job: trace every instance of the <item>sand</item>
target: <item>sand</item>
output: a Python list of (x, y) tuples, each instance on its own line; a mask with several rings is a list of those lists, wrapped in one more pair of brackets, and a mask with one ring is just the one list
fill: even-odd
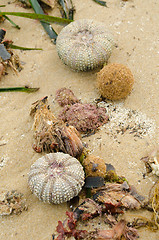
[[(0, 239), (24, 240), (51, 240), (51, 236), (55, 229), (58, 220), (65, 220), (65, 211), (68, 209), (67, 204), (55, 205), (51, 205), (41, 202), (31, 193), (27, 183), (28, 174), (31, 164), (42, 155), (35, 152), (32, 148), (32, 128), (33, 120), (29, 114), (31, 104), (37, 100), (45, 96), (49, 96), (49, 103), (56, 116), (61, 109), (54, 100), (56, 90), (64, 86), (71, 89), (75, 94), (79, 98), (84, 102), (92, 102), (101, 96), (96, 88), (96, 71), (80, 73), (74, 72), (62, 63), (57, 54), (56, 49), (38, 21), (15, 17), (11, 17), (15, 22), (21, 26), (20, 30), (15, 29), (8, 21), (0, 24), (7, 31), (6, 38), (14, 41), (14, 44), (29, 47), (38, 47), (43, 48), (43, 51), (25, 51), (15, 50), (19, 56), (21, 61), (25, 63), (24, 68), (20, 73), (16, 74), (11, 70), (8, 71), (8, 75), (2, 77), (0, 83), (0, 87), (8, 87), (28, 85), (32, 87), (41, 87), (38, 92), (29, 94), (17, 92), (3, 93), (0, 94), (0, 140), (2, 144), (0, 147), (0, 190), (10, 190), (15, 189), (23, 193), (28, 205), (28, 211), (24, 211), (19, 215), (13, 215), (0, 217)], [(159, 16), (158, 12), (159, 4), (158, 0), (147, 0), (143, 1), (131, 0), (124, 2), (120, 0), (107, 0), (108, 8), (100, 6), (91, 0), (73, 0), (76, 10), (75, 19), (88, 18), (92, 18), (100, 21), (104, 23), (114, 36), (118, 46), (113, 52), (109, 60), (109, 64), (115, 62), (124, 64), (130, 68), (135, 78), (135, 82), (132, 93), (124, 100), (115, 103), (117, 111), (111, 117), (112, 121), (105, 125), (95, 134), (83, 139), (92, 153), (103, 158), (106, 163), (110, 163), (114, 165), (118, 174), (126, 177), (130, 184), (134, 184), (139, 193), (147, 197), (149, 192), (157, 177), (152, 175), (142, 178), (146, 168), (140, 159), (145, 156), (158, 145), (159, 137), (159, 51), (159, 30), (158, 28)], [(129, 131), (116, 133), (121, 127), (120, 121), (127, 127), (127, 114), (132, 111), (136, 113), (129, 119), (129, 123), (133, 125), (143, 123), (143, 131), (138, 132), (139, 137)], [(8, 0), (2, 0), (6, 6), (0, 11), (21, 11), (32, 12), (32, 10), (23, 9), (18, 3), (12, 0), (8, 4)], [(140, 239), (147, 240), (154, 240), (159, 238), (159, 233), (150, 231), (146, 229), (139, 230)], [(58, 33), (63, 26), (52, 24)], [(54, 9), (50, 14), (60, 16), (58, 9)], [(113, 107), (114, 103), (109, 103)]]

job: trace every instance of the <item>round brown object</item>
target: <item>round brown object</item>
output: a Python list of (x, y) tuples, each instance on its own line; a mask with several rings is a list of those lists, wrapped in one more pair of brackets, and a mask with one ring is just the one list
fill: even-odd
[(84, 159), (83, 163), (85, 170), (86, 176), (89, 177), (87, 176), (93, 177), (97, 176), (104, 177), (106, 172), (106, 166), (104, 160), (101, 158), (93, 155), (89, 155)]
[(108, 99), (113, 100), (118, 100), (126, 97), (131, 91), (133, 86), (134, 80), (134, 78), (129, 68), (127, 67), (122, 64), (112, 63), (114, 64), (109, 64), (103, 67), (97, 75), (97, 86), (102, 96)]

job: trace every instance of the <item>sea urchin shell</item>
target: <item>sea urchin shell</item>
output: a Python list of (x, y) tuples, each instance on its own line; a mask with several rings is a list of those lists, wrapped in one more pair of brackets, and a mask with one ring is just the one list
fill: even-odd
[(29, 178), (28, 182), (31, 190), (39, 199), (45, 202), (58, 204), (69, 201), (69, 200), (78, 195), (81, 190), (84, 183), (84, 173), (83, 168), (79, 161), (75, 158), (67, 154), (59, 152), (57, 153), (50, 153), (38, 159), (31, 167), (29, 174)]
[(59, 56), (64, 63), (74, 70), (79, 71), (84, 71), (91, 70), (98, 67), (103, 65), (109, 58), (112, 52), (112, 49), (114, 45), (114, 41), (111, 35), (107, 30), (104, 24), (91, 19), (80, 19), (82, 20), (77, 20), (71, 23), (62, 29), (57, 38), (56, 45), (57, 51)]

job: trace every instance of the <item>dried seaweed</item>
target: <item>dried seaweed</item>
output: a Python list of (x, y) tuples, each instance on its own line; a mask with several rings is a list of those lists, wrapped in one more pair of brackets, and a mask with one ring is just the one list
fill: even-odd
[[(4, 19), (8, 20), (13, 26), (14, 27), (18, 29), (20, 29), (20, 26), (18, 25), (9, 18), (8, 16), (4, 15), (3, 14)], [(0, 12), (1, 12), (1, 11), (0, 10)]]
[(147, 210), (153, 212), (153, 215), (151, 219), (145, 218), (147, 217), (140, 216), (136, 218), (134, 218), (133, 223), (132, 221), (131, 226), (137, 228), (146, 227), (151, 230), (154, 231), (158, 230), (159, 228), (159, 181), (157, 181), (151, 189), (149, 195), (149, 200), (143, 204), (142, 208)]
[(33, 19), (37, 19), (42, 21), (45, 22), (50, 22), (62, 24), (67, 24), (73, 21), (69, 19), (67, 19), (61, 18), (47, 15), (41, 14), (32, 13), (18, 12), (0, 12), (0, 16), (9, 15), (21, 17)]
[(41, 48), (29, 48), (15, 45), (10, 43), (9, 46), (10, 48), (14, 49), (25, 50), (23, 51), (28, 50), (44, 50)]

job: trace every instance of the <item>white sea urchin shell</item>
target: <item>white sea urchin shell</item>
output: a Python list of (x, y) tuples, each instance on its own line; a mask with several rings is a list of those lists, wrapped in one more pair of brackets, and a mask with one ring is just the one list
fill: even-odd
[(45, 202), (58, 204), (69, 201), (69, 200), (78, 195), (81, 190), (84, 183), (84, 173), (83, 168), (79, 161), (75, 158), (67, 154), (60, 152), (57, 153), (50, 153), (38, 159), (31, 167), (29, 174), (29, 178), (28, 182), (31, 190), (39, 199)]
[(93, 69), (103, 65), (109, 58), (112, 52), (112, 48), (114, 47), (114, 41), (111, 35), (107, 30), (105, 24), (89, 19), (80, 19), (82, 20), (77, 20), (71, 23), (62, 29), (57, 38), (56, 45), (57, 51), (59, 56), (64, 63), (74, 70), (79, 71), (85, 71)]

